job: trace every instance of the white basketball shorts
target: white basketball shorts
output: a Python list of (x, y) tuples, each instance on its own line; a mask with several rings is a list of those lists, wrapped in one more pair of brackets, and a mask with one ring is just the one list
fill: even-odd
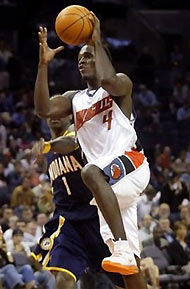
[[(148, 184), (150, 179), (150, 172), (149, 165), (146, 159), (143, 154), (135, 151), (129, 153), (125, 152), (125, 154), (119, 157), (114, 159), (113, 161), (103, 168), (100, 163), (96, 163), (104, 172), (110, 178), (109, 182), (118, 200), (124, 225), (127, 238), (130, 246), (134, 254), (140, 258), (140, 249), (138, 236), (137, 213), (137, 200), (141, 193), (144, 191)], [(99, 209), (98, 208), (100, 220), (100, 228), (102, 236), (105, 242), (110, 239), (114, 239), (112, 234)], [(94, 198), (91, 202), (91, 204), (96, 204)]]

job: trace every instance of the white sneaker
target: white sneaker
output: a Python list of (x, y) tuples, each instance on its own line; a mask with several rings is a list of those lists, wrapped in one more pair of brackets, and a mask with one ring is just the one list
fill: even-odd
[(119, 273), (123, 275), (128, 275), (137, 274), (139, 271), (134, 255), (130, 248), (127, 240), (120, 240), (115, 242), (113, 254), (109, 257), (104, 258), (102, 262), (102, 268), (106, 271)]

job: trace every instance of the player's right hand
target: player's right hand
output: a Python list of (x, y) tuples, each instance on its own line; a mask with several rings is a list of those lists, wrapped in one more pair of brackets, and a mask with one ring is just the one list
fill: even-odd
[(42, 150), (43, 152), (44, 144), (44, 140), (43, 138), (39, 138), (41, 139), (37, 142), (35, 142), (31, 150), (33, 159), (34, 159), (34, 162), (37, 163), (38, 161), (43, 155)]
[(40, 31), (38, 32), (39, 40), (39, 47), (40, 45), (39, 54), (39, 63), (42, 64), (47, 64), (54, 58), (55, 54), (56, 54), (64, 49), (64, 46), (61, 46), (55, 49), (52, 49), (48, 46), (47, 41), (47, 28), (45, 27), (40, 27)]
[(90, 42), (94, 43), (98, 41), (101, 41), (101, 37), (100, 22), (96, 15), (91, 11), (90, 13), (91, 19), (89, 16), (89, 19), (91, 22), (93, 26), (93, 31), (91, 37)]

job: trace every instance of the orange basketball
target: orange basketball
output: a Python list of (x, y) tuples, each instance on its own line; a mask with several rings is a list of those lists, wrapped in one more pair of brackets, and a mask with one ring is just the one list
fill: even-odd
[(82, 6), (78, 5), (72, 5), (65, 8), (57, 15), (55, 23), (55, 29), (58, 36), (62, 41), (68, 44), (73, 45), (77, 45), (82, 44), (89, 40), (92, 34), (93, 28), (93, 23), (92, 25), (93, 17), (88, 9)]

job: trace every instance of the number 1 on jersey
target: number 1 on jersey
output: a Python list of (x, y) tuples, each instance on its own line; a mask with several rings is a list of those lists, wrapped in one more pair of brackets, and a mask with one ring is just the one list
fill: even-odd
[(66, 188), (68, 196), (69, 195), (71, 195), (71, 192), (69, 186), (67, 182), (66, 177), (62, 177), (62, 179)]
[(108, 125), (108, 130), (112, 129), (111, 128), (112, 114), (112, 110), (110, 110), (107, 115), (104, 115), (103, 118), (103, 123), (106, 123), (107, 121)]

